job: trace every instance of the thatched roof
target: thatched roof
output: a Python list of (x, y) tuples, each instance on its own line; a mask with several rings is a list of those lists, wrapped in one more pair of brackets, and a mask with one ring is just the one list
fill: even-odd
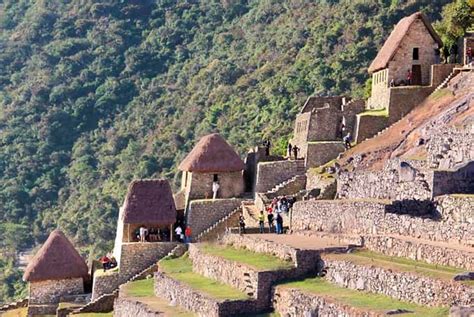
[(147, 180), (136, 180), (130, 183), (123, 207), (123, 212), (122, 216), (125, 223), (134, 224), (146, 224), (169, 225), (174, 224), (176, 220), (176, 210), (171, 188), (167, 180), (161, 179), (151, 179)]
[(23, 280), (31, 282), (45, 280), (55, 280), (73, 278), (87, 277), (88, 273), (88, 268), (84, 260), (77, 251), (72, 244), (60, 230), (56, 230), (51, 233), (46, 241), (30, 262), (27, 267), (23, 276)]
[(393, 30), (388, 38), (369, 67), (368, 72), (372, 73), (385, 68), (389, 65), (388, 64), (395, 54), (397, 50), (405, 36), (408, 32), (411, 26), (416, 20), (420, 19), (424, 24), (430, 34), (437, 43), (442, 47), (442, 41), (433, 28), (425, 15), (420, 12), (418, 12), (411, 15), (400, 20)]
[(216, 133), (202, 137), (193, 149), (179, 165), (179, 169), (183, 171), (206, 173), (233, 172), (242, 171), (245, 167), (244, 163), (232, 147), (218, 134)]
[[(310, 96), (306, 101), (301, 110), (300, 113), (310, 112), (316, 109), (321, 108), (327, 107), (339, 109), (342, 104), (343, 100), (346, 97), (342, 96)], [(347, 101), (351, 99), (347, 98)]]

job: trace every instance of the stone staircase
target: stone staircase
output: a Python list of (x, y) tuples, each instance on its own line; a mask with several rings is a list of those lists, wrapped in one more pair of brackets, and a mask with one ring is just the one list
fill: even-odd
[[(299, 187), (304, 187), (304, 186), (306, 182), (306, 176), (305, 174), (301, 174), (293, 177), (277, 185), (265, 194), (286, 195), (290, 195), (294, 193), (295, 192), (291, 190), (291, 186), (301, 188)], [(289, 192), (287, 194), (286, 192), (289, 188)], [(284, 190), (287, 189), (286, 191)]]
[(212, 239), (213, 237), (217, 237), (226, 232), (227, 228), (234, 227), (238, 224), (238, 215), (242, 210), (242, 206), (237, 207), (227, 215), (209, 227), (198, 235), (195, 240), (199, 242)]
[(435, 93), (440, 90), (447, 87), (448, 84), (450, 80), (458, 74), (460, 73), (460, 70), (458, 69), (453, 69), (452, 71), (441, 84), (438, 85), (433, 92), (434, 93)]

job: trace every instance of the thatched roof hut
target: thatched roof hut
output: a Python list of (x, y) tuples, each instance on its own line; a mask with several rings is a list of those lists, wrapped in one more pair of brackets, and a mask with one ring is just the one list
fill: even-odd
[(56, 230), (51, 233), (46, 241), (30, 262), (27, 267), (23, 276), (23, 280), (31, 282), (46, 280), (55, 280), (86, 277), (88, 276), (88, 268), (84, 260), (61, 230)]
[(179, 169), (183, 171), (203, 173), (217, 173), (242, 171), (245, 167), (244, 163), (240, 157), (230, 145), (218, 134), (216, 133), (202, 137), (193, 149), (179, 165)]
[(388, 67), (389, 62), (391, 61), (405, 36), (406, 36), (411, 26), (416, 20), (420, 19), (423, 23), (434, 40), (438, 43), (441, 48), (442, 44), (442, 41), (433, 28), (427, 18), (422, 12), (417, 12), (413, 14), (400, 20), (385, 42), (383, 46), (378, 53), (375, 59), (374, 59), (369, 67), (368, 72), (372, 73)]
[(175, 223), (176, 219), (176, 209), (171, 188), (168, 181), (164, 179), (147, 179), (143, 180), (136, 180), (130, 183), (123, 207), (123, 222), (129, 224), (136, 224), (145, 223), (149, 224), (170, 225)]

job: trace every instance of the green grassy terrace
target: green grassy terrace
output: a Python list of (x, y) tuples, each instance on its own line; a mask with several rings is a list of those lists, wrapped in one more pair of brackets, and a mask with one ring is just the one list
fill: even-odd
[[(375, 265), (379, 267), (405, 272), (415, 273), (432, 278), (451, 280), (457, 274), (464, 272), (466, 270), (447, 266), (442, 266), (400, 257), (392, 257), (373, 252), (366, 250), (358, 250), (354, 252), (346, 254), (334, 254), (326, 256), (325, 258), (334, 259), (347, 260), (357, 264), (366, 265)], [(473, 281), (462, 282), (469, 285), (474, 285)]]
[(380, 116), (387, 117), (389, 116), (388, 109), (384, 108), (385, 109), (377, 109), (365, 111), (359, 114), (361, 116)]
[(203, 244), (199, 246), (199, 249), (208, 254), (221, 257), (228, 260), (237, 262), (248, 265), (258, 270), (266, 270), (264, 271), (289, 269), (294, 268), (293, 262), (283, 260), (275, 256), (268, 254), (254, 252), (246, 249), (214, 244)]
[(170, 277), (186, 284), (197, 291), (204, 293), (216, 299), (229, 300), (245, 300), (250, 298), (247, 295), (239, 290), (211, 279), (205, 277), (196, 273), (192, 272), (192, 262), (186, 255), (182, 257), (174, 259), (164, 259), (159, 262), (160, 270), (170, 276)]
[(282, 287), (295, 288), (328, 298), (340, 303), (348, 305), (353, 307), (382, 313), (389, 310), (398, 309), (407, 309), (415, 313), (397, 314), (397, 316), (423, 317), (427, 316), (434, 317), (448, 316), (449, 308), (445, 307), (425, 307), (410, 303), (399, 301), (391, 298), (387, 296), (348, 289), (336, 286), (320, 278), (311, 278), (301, 281), (293, 282), (281, 284)]

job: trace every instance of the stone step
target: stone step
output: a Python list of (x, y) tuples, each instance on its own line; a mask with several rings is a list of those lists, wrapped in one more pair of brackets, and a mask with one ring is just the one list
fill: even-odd
[(364, 250), (357, 250), (347, 254), (326, 254), (321, 256), (325, 266), (324, 271), (326, 280), (341, 287), (381, 294), (400, 300), (415, 303), (420, 305), (429, 306), (474, 305), (474, 288), (462, 282), (452, 280), (457, 274), (463, 272), (453, 268), (436, 266), (404, 258), (391, 257)]
[(383, 295), (343, 288), (330, 283), (321, 278), (312, 278), (301, 281), (292, 282), (283, 284), (276, 287), (274, 295), (274, 303), (275, 311), (282, 316), (328, 316), (379, 317), (395, 314), (402, 314), (408, 316), (448, 316), (449, 307), (428, 307), (400, 301)]

